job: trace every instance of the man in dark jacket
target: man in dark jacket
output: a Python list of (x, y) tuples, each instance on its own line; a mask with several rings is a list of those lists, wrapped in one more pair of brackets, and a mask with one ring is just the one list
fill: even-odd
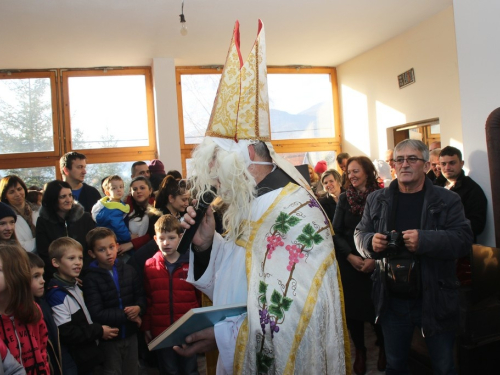
[[(373, 276), (373, 297), (377, 319), (383, 328), (387, 361), (386, 374), (408, 374), (408, 358), (414, 327), (418, 325), (426, 341), (432, 362), (434, 373), (445, 374), (455, 373), (453, 358), (453, 346), (459, 313), (458, 296), (458, 282), (456, 276), (455, 260), (469, 253), (472, 245), (472, 232), (459, 197), (443, 188), (434, 186), (425, 174), (429, 168), (429, 151), (421, 141), (406, 140), (399, 143), (394, 151), (398, 179), (393, 181), (388, 188), (369, 194), (362, 219), (356, 228), (355, 240), (358, 251), (365, 257), (377, 259), (377, 267)], [(388, 252), (387, 232), (394, 230), (401, 233), (402, 240), (395, 251)], [(400, 279), (396, 268), (407, 267), (403, 273), (408, 279)]]
[(477, 236), (483, 232), (486, 223), (487, 199), (481, 187), (471, 178), (465, 175), (463, 168), (464, 164), (461, 151), (454, 147), (448, 146), (441, 150), (439, 157), (439, 161), (441, 168), (442, 174), (436, 181), (436, 185), (444, 187), (456, 193), (460, 196), (464, 209), (466, 218), (470, 220), (472, 231), (474, 235), (474, 243), (477, 239)]
[(72, 192), (74, 199), (80, 203), (84, 207), (85, 211), (90, 213), (94, 205), (101, 197), (101, 196), (97, 189), (83, 182), (86, 174), (86, 155), (74, 151), (67, 153), (60, 158), (60, 167), (62, 178), (71, 185)]

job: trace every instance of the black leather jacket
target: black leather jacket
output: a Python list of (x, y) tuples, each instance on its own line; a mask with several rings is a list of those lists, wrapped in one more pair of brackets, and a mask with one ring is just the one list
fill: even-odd
[[(455, 329), (458, 325), (459, 307), (459, 295), (458, 291), (459, 283), (456, 276), (456, 259), (469, 254), (472, 248), (473, 237), (469, 222), (465, 217), (463, 207), (459, 196), (454, 193), (433, 185), (430, 179), (425, 179), (425, 194), (420, 227), (418, 231), (418, 250), (414, 253), (420, 257), (422, 288), (422, 329), (424, 334), (428, 336), (441, 332)], [(398, 190), (398, 181), (394, 180), (388, 188), (377, 191), (369, 195), (367, 201), (362, 219), (358, 225), (354, 234), (356, 246), (362, 256), (375, 259), (380, 258), (381, 253), (374, 253), (372, 246), (372, 238), (375, 233), (382, 233), (389, 230), (388, 223), (391, 212), (395, 194)], [(385, 283), (385, 271), (383, 259), (378, 259), (376, 269), (372, 277), (374, 283), (372, 295), (377, 319), (383, 311), (389, 297)]]

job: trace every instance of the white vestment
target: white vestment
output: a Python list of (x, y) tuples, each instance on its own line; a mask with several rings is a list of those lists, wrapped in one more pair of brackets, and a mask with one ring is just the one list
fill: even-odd
[[(283, 188), (277, 189), (256, 198), (252, 204), (250, 221), (253, 228), (247, 238), (237, 240), (238, 245), (215, 234), (209, 265), (205, 272), (198, 280), (194, 280), (193, 266), (194, 256), (191, 252), (188, 281), (204, 293), (217, 305), (246, 302), (248, 306), (248, 315), (229, 318), (215, 326), (215, 335), (220, 355), (216, 374), (247, 373), (262, 372), (263, 363), (268, 373), (325, 374), (349, 374), (350, 365), (346, 368), (346, 354), (348, 350), (347, 332), (343, 318), (342, 296), (329, 224), (319, 207), (310, 202), (308, 193), (296, 185), (290, 184)], [(307, 223), (312, 223), (318, 243), (296, 258), (296, 265), (288, 266), (289, 244), (301, 244), (294, 239), (301, 239), (297, 235)], [(270, 252), (265, 243), (276, 237), (276, 218), (283, 214), (286, 219), (292, 218), (292, 229), (288, 228), (283, 236), (283, 241)], [(263, 312), (268, 315), (265, 324), (258, 318)], [(252, 284), (248, 285), (247, 275), (251, 275)], [(267, 325), (271, 320), (275, 326)], [(262, 287), (270, 290), (263, 292)]]

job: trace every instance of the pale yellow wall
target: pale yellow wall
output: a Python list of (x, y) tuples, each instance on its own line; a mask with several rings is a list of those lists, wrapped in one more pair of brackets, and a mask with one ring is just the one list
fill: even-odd
[[(450, 7), (417, 26), (381, 45), (337, 67), (341, 107), (343, 150), (353, 155), (365, 154), (372, 158), (383, 158), (387, 147), (387, 127), (436, 117), (440, 118), (442, 145), (452, 144), (462, 150), (462, 134), (458, 71), (453, 9)], [(415, 71), (416, 82), (400, 90), (396, 76), (413, 67)]]

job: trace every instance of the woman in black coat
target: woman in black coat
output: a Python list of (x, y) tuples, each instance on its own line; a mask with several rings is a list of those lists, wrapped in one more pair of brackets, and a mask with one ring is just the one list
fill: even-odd
[(326, 214), (331, 223), (333, 220), (338, 200), (341, 192), (345, 191), (341, 186), (341, 177), (340, 173), (333, 169), (329, 169), (324, 172), (321, 177), (321, 183), (326, 194), (318, 200)]
[(80, 243), (83, 247), (84, 267), (88, 266), (90, 259), (87, 250), (86, 236), (89, 231), (95, 228), (96, 225), (89, 213), (85, 212), (83, 206), (75, 202), (73, 198), (71, 187), (66, 181), (55, 180), (50, 182), (46, 185), (42, 201), (42, 206), (36, 226), (36, 239), (37, 251), (39, 255), (45, 262), (45, 276), (49, 281), (55, 271), (48, 253), (49, 245), (55, 240), (61, 237), (71, 237)]
[[(349, 183), (346, 191), (340, 195), (332, 224), (335, 234), (334, 238), (335, 250), (340, 270), (344, 294), (347, 326), (356, 349), (356, 355), (353, 369), (357, 375), (366, 373), (366, 348), (364, 342), (364, 322), (375, 323), (375, 314), (371, 294), (372, 282), (370, 277), (375, 267), (375, 261), (371, 259), (363, 259), (357, 251), (354, 241), (354, 232), (357, 225), (361, 220), (367, 196), (372, 192), (379, 189), (376, 171), (372, 162), (366, 157), (351, 157), (347, 162), (347, 176)], [(379, 325), (375, 325), (375, 330), (380, 348), (378, 366), (379, 371), (385, 370), (385, 353), (383, 349), (383, 336)]]

